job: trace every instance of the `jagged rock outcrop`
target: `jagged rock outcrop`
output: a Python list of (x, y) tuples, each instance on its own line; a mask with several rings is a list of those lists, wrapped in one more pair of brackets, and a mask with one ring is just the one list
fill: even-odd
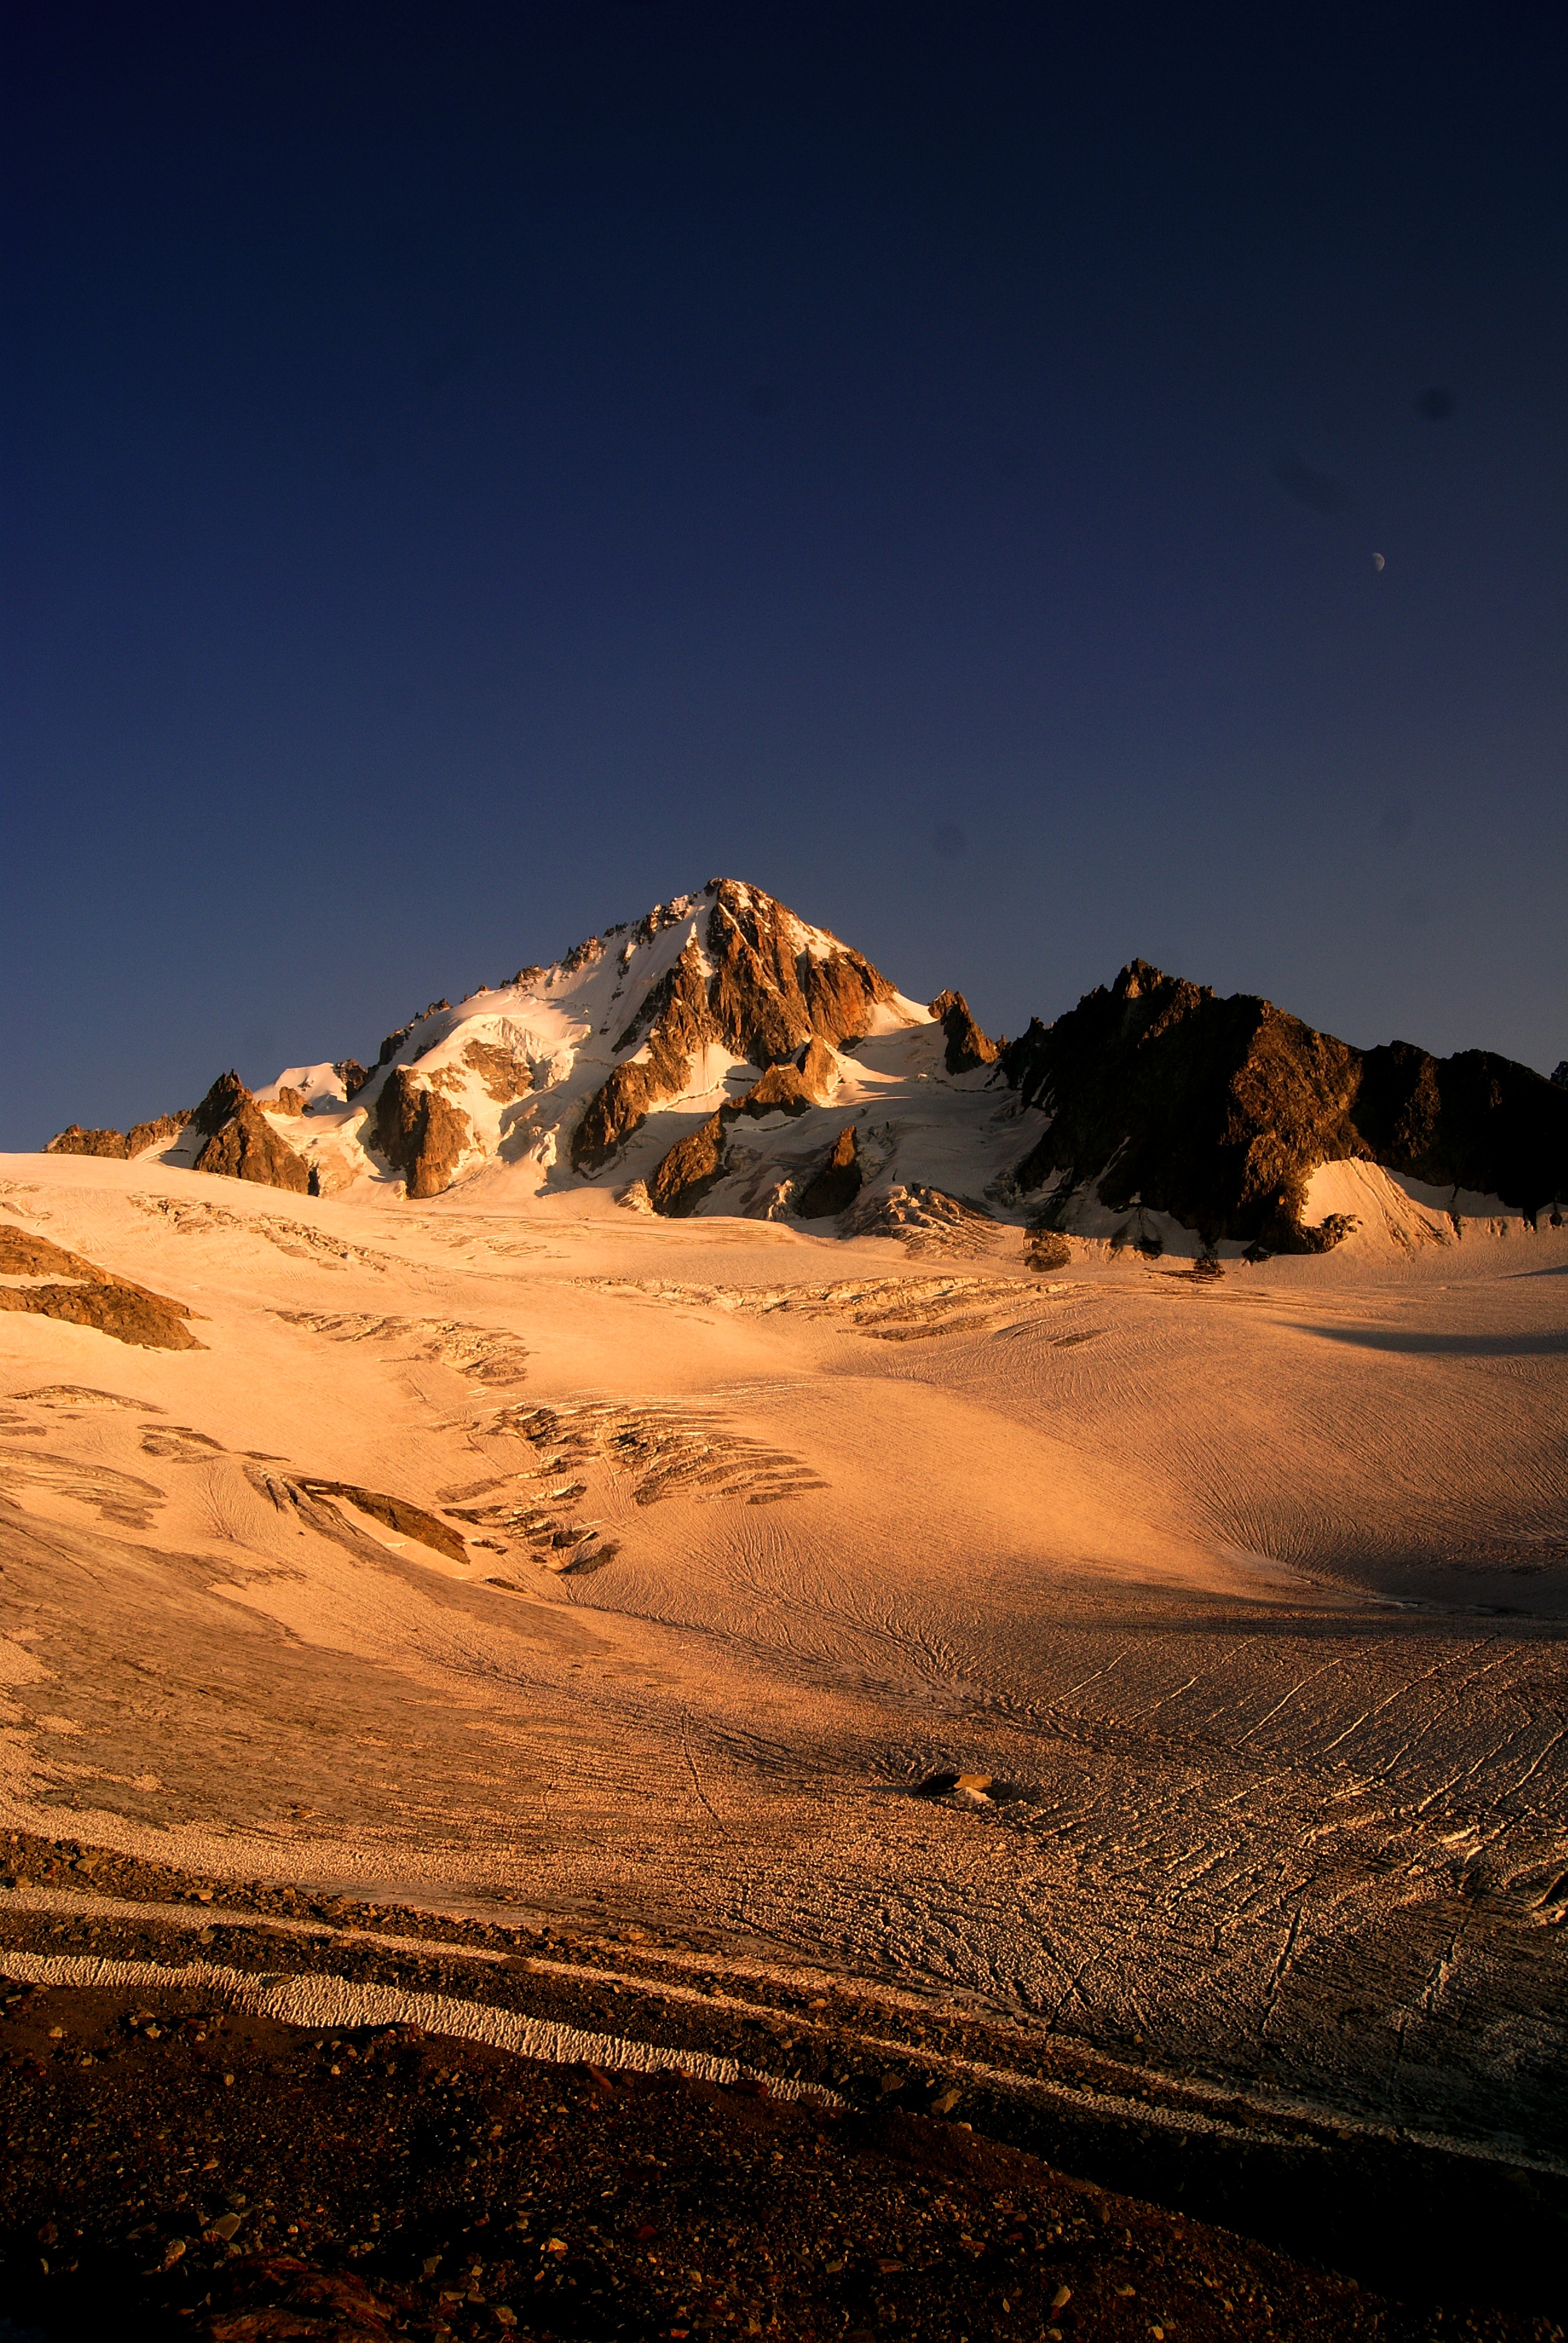
[(1554, 1086), (1568, 1090), (1568, 1058), (1558, 1062), (1550, 1078)]
[(0, 1285), (0, 1309), (35, 1314), (92, 1329), (135, 1346), (185, 1351), (203, 1348), (184, 1322), (191, 1314), (187, 1307), (122, 1278), (29, 1231), (0, 1223), (0, 1280), (19, 1277), (60, 1281), (24, 1286)]
[(598, 1170), (638, 1128), (651, 1107), (684, 1092), (698, 1054), (708, 1044), (721, 1044), (736, 1058), (765, 1071), (791, 1058), (815, 1037), (829, 1047), (867, 1031), (878, 1004), (894, 998), (894, 987), (863, 958), (845, 946), (811, 950), (802, 923), (782, 905), (738, 881), (716, 880), (701, 950), (694, 937), (618, 1039), (617, 1051), (637, 1049), (640, 1055), (618, 1068), (588, 1101), (571, 1141), (571, 1161), (579, 1172)]
[(850, 1123), (839, 1134), (823, 1164), (796, 1201), (795, 1210), (799, 1217), (810, 1220), (836, 1216), (857, 1200), (862, 1185), (863, 1171), (859, 1161), (857, 1129)]
[(951, 1076), (996, 1062), (1002, 1045), (988, 1038), (976, 1024), (963, 994), (949, 990), (939, 994), (930, 1004), (930, 1014), (941, 1024), (946, 1044), (944, 1059), (945, 1071)]
[(406, 1068), (395, 1067), (382, 1088), (375, 1109), (374, 1137), (376, 1145), (392, 1166), (404, 1174), (408, 1198), (420, 1201), (439, 1194), (450, 1185), (454, 1170), (471, 1140), (470, 1120), (427, 1082), (421, 1081)]
[(351, 1057), (333, 1063), (333, 1071), (344, 1082), (346, 1099), (352, 1099), (369, 1079), (369, 1071), (357, 1060)]
[(1533, 1217), (1568, 1191), (1568, 1093), (1529, 1068), (1485, 1051), (1465, 1051), (1442, 1061), (1409, 1043), (1395, 1041), (1366, 1051), (1353, 1111), (1356, 1130), (1377, 1162), (1422, 1182), (1497, 1197)]
[(1441, 1062), (1402, 1043), (1363, 1053), (1251, 995), (1220, 996), (1136, 960), (1049, 1028), (1037, 1021), (1001, 1053), (1002, 1072), (1026, 1105), (1046, 1108), (1052, 1121), (1013, 1176), (1024, 1193), (1052, 1186), (1044, 1221), (1065, 1221), (1075, 1195), (1089, 1188), (1112, 1211), (1141, 1206), (1168, 1213), (1211, 1242), (1228, 1238), (1282, 1252), (1320, 1251), (1346, 1232), (1344, 1221), (1303, 1225), (1305, 1182), (1322, 1162), (1364, 1159), (1435, 1183), (1468, 1187), (1535, 1213), (1568, 1177), (1568, 1100), (1533, 1071), (1474, 1051)]
[(280, 1084), (275, 1092), (256, 1099), (256, 1103), (262, 1111), (294, 1117), (301, 1116), (306, 1111), (306, 1101), (303, 1092), (294, 1086)]
[(46, 1144), (45, 1152), (125, 1160), (129, 1152), (127, 1135), (118, 1131), (106, 1128), (87, 1128), (73, 1123), (51, 1138)]
[(725, 1176), (728, 1124), (735, 1111), (728, 1104), (668, 1151), (648, 1182), (648, 1196), (655, 1212), (667, 1217), (688, 1217), (704, 1196)]
[(200, 1172), (232, 1177), (302, 1194), (310, 1192), (310, 1170), (305, 1160), (273, 1130), (237, 1073), (231, 1071), (215, 1081), (191, 1119), (206, 1138), (192, 1167)]
[(740, 1099), (728, 1101), (696, 1131), (676, 1144), (664, 1158), (648, 1184), (648, 1196), (655, 1212), (666, 1216), (686, 1217), (726, 1174), (728, 1136), (734, 1124), (742, 1118), (759, 1119), (775, 1112), (796, 1116), (824, 1101), (837, 1077), (831, 1051), (815, 1036), (801, 1053), (801, 1064), (770, 1066)]
[(156, 1118), (135, 1125), (127, 1134), (108, 1129), (86, 1129), (73, 1123), (48, 1141), (44, 1151), (103, 1157), (116, 1160), (131, 1160), (153, 1149), (169, 1146), (193, 1119), (189, 1110)]

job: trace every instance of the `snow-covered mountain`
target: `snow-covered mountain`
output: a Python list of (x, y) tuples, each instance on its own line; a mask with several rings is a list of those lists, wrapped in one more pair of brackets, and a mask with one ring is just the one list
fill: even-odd
[(743, 881), (718, 880), (454, 1006), (443, 1000), (387, 1036), (371, 1070), (352, 1060), (288, 1067), (264, 1094), (226, 1074), (195, 1110), (120, 1132), (71, 1129), (49, 1143), (54, 1151), (140, 1156), (308, 1192), (427, 1201), (459, 1187), (477, 1210), (519, 1209), (569, 1195), (678, 1218), (693, 1212), (799, 1221), (827, 1232), (975, 1238), (989, 1222), (1171, 1251), (1326, 1250), (1372, 1216), (1405, 1244), (1447, 1232), (1455, 1212), (1534, 1217), (1568, 1186), (1568, 1093), (1527, 1069), (1479, 1051), (1440, 1061), (1405, 1043), (1362, 1053), (1249, 995), (1226, 1000), (1135, 961), (1067, 1016), (1002, 1046), (981, 1034), (958, 992), (924, 1005), (903, 995), (859, 953)]

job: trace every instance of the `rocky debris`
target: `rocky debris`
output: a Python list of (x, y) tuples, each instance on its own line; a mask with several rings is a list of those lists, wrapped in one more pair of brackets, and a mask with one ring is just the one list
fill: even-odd
[(1568, 1098), (1531, 1070), (1478, 1051), (1440, 1061), (1403, 1042), (1362, 1052), (1250, 995), (1221, 997), (1136, 960), (1049, 1028), (1037, 1021), (1000, 1054), (1008, 1083), (1053, 1120), (1013, 1176), (1024, 1192), (1054, 1183), (1044, 1218), (1064, 1217), (1085, 1189), (1111, 1209), (1166, 1212), (1212, 1243), (1223, 1238), (1292, 1254), (1327, 1250), (1351, 1225), (1340, 1215), (1310, 1229), (1302, 1222), (1306, 1180), (1324, 1161), (1366, 1159), (1430, 1182), (1493, 1194), (1533, 1215), (1568, 1183)]
[(994, 1063), (1000, 1057), (1002, 1045), (988, 1038), (977, 1025), (961, 993), (948, 990), (939, 994), (930, 1004), (931, 1015), (942, 1027), (946, 1043), (944, 1067), (950, 1076)]
[(469, 1558), (462, 1536), (435, 1516), (407, 1500), (352, 1484), (301, 1475), (297, 1477), (297, 1487), (311, 1497), (343, 1499), (400, 1536), (420, 1542), (452, 1560), (464, 1563)]
[(1065, 1238), (1048, 1229), (1032, 1229), (1026, 1232), (1024, 1260), (1026, 1268), (1039, 1274), (1069, 1267), (1071, 1257), (1070, 1249)]
[(0, 1309), (41, 1315), (98, 1331), (134, 1346), (181, 1351), (203, 1348), (184, 1322), (191, 1314), (186, 1306), (153, 1292), (27, 1231), (0, 1223), (0, 1279), (22, 1277), (69, 1281), (21, 1286), (0, 1284)]
[(850, 1123), (841, 1131), (820, 1168), (799, 1194), (795, 1208), (798, 1217), (809, 1220), (832, 1217), (848, 1209), (859, 1195), (863, 1177), (856, 1126)]
[(374, 1127), (375, 1142), (388, 1162), (404, 1174), (408, 1198), (420, 1201), (439, 1194), (450, 1186), (454, 1169), (472, 1140), (469, 1118), (405, 1068), (393, 1068), (376, 1103)]
[[(803, 1053), (813, 1039), (830, 1046), (868, 1028), (877, 1004), (893, 998), (893, 986), (857, 953), (838, 944), (823, 957), (809, 949), (803, 924), (783, 906), (738, 881), (714, 880), (703, 951), (693, 937), (614, 1044), (618, 1052), (636, 1048), (640, 1055), (618, 1068), (588, 1102), (571, 1141), (571, 1161), (579, 1172), (599, 1169), (641, 1122), (652, 1105), (684, 1094), (698, 1051), (717, 1042), (743, 1062), (767, 1071)], [(824, 1073), (819, 1059), (802, 1078), (815, 1088)]]
[(207, 1136), (192, 1167), (200, 1172), (236, 1178), (298, 1193), (309, 1192), (310, 1167), (270, 1126), (248, 1089), (232, 1069), (214, 1083), (191, 1117), (199, 1131)]
[[(1261, 2188), (1232, 2201), (1209, 2180), (1212, 2151), (1185, 2147), (1193, 2173), (1171, 2211), (1074, 2176), (986, 2134), (985, 2099), (908, 2059), (861, 2054), (852, 2021), (809, 2030), (856, 2071), (848, 2106), (786, 2100), (749, 2078), (726, 2086), (660, 2072), (547, 2064), (405, 2026), (296, 2027), (231, 2006), (223, 1993), (169, 1985), (152, 1992), (154, 2035), (121, 1988), (21, 1988), (5, 2019), (9, 2155), (0, 2166), (0, 2233), (9, 2318), (19, 2335), (191, 2337), (193, 2343), (376, 2343), (383, 2338), (747, 2335), (868, 2337), (889, 2328), (915, 2343), (1008, 2334), (1191, 2338), (1191, 2343), (1409, 2343), (1461, 2331), (1489, 2343), (1544, 2343), (1559, 2336), (1540, 2193), (1486, 2175), (1480, 2221), (1457, 2215), (1452, 2180), (1423, 2200), (1409, 2153), (1386, 2160), (1372, 2187), (1352, 2147), (1332, 2153), (1336, 2187), (1321, 2182), (1322, 2150), (1271, 2175), (1265, 2230), (1313, 2258), (1296, 2262), (1244, 2233)], [(807, 2013), (759, 2005), (735, 2056), (779, 2055)], [(1418, 2298), (1404, 2308), (1368, 2289), (1382, 2276), (1407, 2276)], [(579, 1946), (548, 1933), (517, 1947), (577, 1962)], [(1322, 2235), (1364, 2283), (1321, 2266)], [(1148, 2157), (1130, 2148), (1120, 2177), (1149, 2183)], [(705, 2011), (704, 2038), (729, 2040), (717, 2007)], [(398, 1929), (425, 1926), (426, 1915), (397, 1913)], [(1525, 2204), (1493, 2213), (1504, 2187)], [(1544, 2308), (1495, 2311), (1498, 2298)]]

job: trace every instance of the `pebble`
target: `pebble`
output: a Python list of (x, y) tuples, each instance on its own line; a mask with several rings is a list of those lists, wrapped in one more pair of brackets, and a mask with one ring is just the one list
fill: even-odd
[(1050, 2308), (1053, 2311), (1064, 2308), (1071, 2299), (1071, 2288), (1065, 2284), (1061, 2284), (1056, 2289), (1051, 2298)]

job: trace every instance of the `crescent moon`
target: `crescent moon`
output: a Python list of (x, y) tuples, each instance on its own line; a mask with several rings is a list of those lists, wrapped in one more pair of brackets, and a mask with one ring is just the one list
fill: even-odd
[(1380, 552), (1373, 552), (1372, 558), (1375, 570), (1381, 573), (1385, 568), (1385, 557)]

